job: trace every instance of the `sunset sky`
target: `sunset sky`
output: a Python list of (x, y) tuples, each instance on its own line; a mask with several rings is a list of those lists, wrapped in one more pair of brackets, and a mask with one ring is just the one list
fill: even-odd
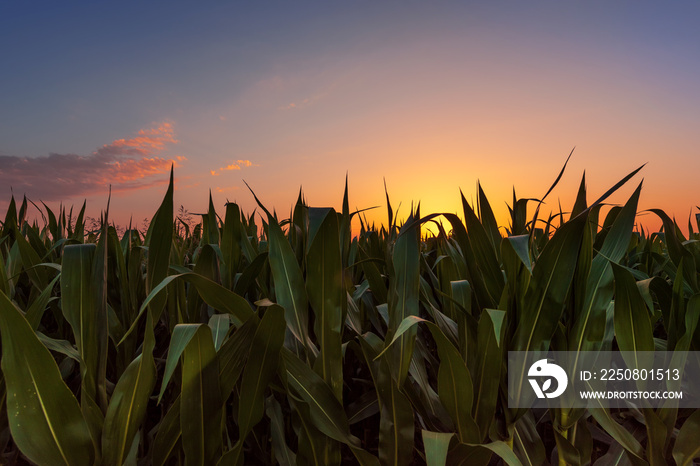
[[(548, 209), (570, 208), (584, 169), (591, 201), (643, 162), (648, 166), (610, 202), (623, 202), (644, 178), (640, 209), (661, 207), (683, 224), (700, 203), (700, 26), (700, 2), (617, 1), (613, 2), (343, 2), (189, 2), (2, 2), (0, 10), (0, 213), (3, 217), (12, 192), (52, 206), (88, 203), (88, 215), (97, 217), (106, 204), (108, 186), (112, 186), (111, 218), (121, 225), (151, 217), (161, 201), (171, 164), (175, 163), (176, 205), (197, 213), (206, 209), (209, 189), (220, 214), (228, 198), (250, 213), (256, 205), (243, 180), (254, 189), (260, 200), (286, 217), (301, 185), (310, 205), (340, 207), (346, 173), (349, 178), (351, 208), (381, 207), (367, 215), (379, 223), (386, 218), (383, 178), (393, 203), (406, 213), (412, 201), (421, 201), (422, 213), (460, 211), (459, 189), (471, 200), (479, 179), (503, 224), (514, 186), (520, 197), (542, 197), (572, 149), (576, 148), (563, 180), (548, 202)], [(650, 215), (638, 219), (654, 229), (660, 223)]]

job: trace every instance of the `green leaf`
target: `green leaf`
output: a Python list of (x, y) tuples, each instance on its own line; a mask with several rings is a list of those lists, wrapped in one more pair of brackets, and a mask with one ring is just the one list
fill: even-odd
[(522, 464), (518, 458), (515, 455), (512, 450), (505, 442), (499, 441), (495, 441), (487, 444), (479, 445), (477, 446), (490, 450), (504, 460), (505, 463), (510, 466), (522, 466)]
[(240, 391), (238, 421), (241, 443), (263, 416), (265, 395), (266, 390), (277, 370), (280, 349), (284, 341), (285, 326), (284, 311), (279, 305), (268, 307), (258, 327), (252, 342), (250, 355), (242, 375)]
[[(227, 400), (243, 370), (246, 361), (259, 323), (258, 319), (255, 317), (250, 319), (231, 335), (223, 344), (217, 354), (219, 365), (219, 377), (222, 401)], [(163, 465), (171, 454), (181, 436), (180, 419), (180, 394), (175, 401), (163, 420), (157, 434), (153, 451), (154, 464)], [(186, 329), (183, 327), (180, 339), (185, 336)], [(171, 358), (170, 353), (166, 365), (166, 369)]]
[(152, 448), (152, 461), (155, 466), (163, 466), (174, 450), (177, 443), (181, 436), (180, 419), (180, 396), (179, 394), (168, 411), (159, 424), (157, 433)]
[(0, 293), (0, 333), (2, 337), (2, 366), (7, 394), (7, 417), (13, 440), (22, 453), (31, 461), (40, 465), (82, 465), (91, 464), (96, 456), (90, 433), (77, 401), (62, 379), (58, 367), (48, 349), (43, 346), (26, 320), (4, 293)]
[[(553, 236), (545, 247), (533, 268), (533, 275), (524, 300), (524, 307), (519, 309), (518, 324), (509, 351), (542, 351), (547, 349), (551, 338), (563, 312), (564, 301), (567, 295), (573, 276), (584, 229), (587, 222), (585, 215), (580, 216), (562, 226)], [(520, 399), (525, 378), (526, 367), (522, 367), (514, 377), (515, 388), (514, 399)]]
[(245, 299), (233, 292), (225, 288), (213, 281), (193, 272), (180, 273), (182, 274), (168, 276), (151, 291), (144, 301), (133, 323), (120, 342), (120, 344), (134, 331), (136, 330), (139, 319), (145, 312), (149, 305), (159, 294), (165, 290), (167, 286), (175, 280), (180, 278), (194, 285), (202, 298), (207, 304), (220, 311), (230, 314), (232, 322), (235, 326), (239, 326), (253, 315), (253, 311), (248, 303)]
[[(13, 296), (13, 292), (10, 291), (11, 285), (8, 280), (7, 272), (5, 261), (2, 253), (0, 249), (0, 292), (2, 292), (9, 296)], [(0, 246), (4, 243), (7, 237), (0, 237)], [(36, 325), (32, 324), (32, 328), (36, 328), (37, 323)], [(41, 311), (43, 312), (43, 308)]]
[(309, 208), (310, 229), (317, 231), (311, 240), (307, 257), (307, 279), (306, 288), (315, 317), (314, 331), (319, 344), (320, 354), (315, 363), (321, 376), (330, 386), (338, 399), (342, 403), (343, 374), (341, 349), (343, 322), (343, 305), (345, 298), (338, 223), (338, 217), (333, 209), (319, 209)]
[(529, 235), (518, 235), (516, 236), (510, 236), (506, 238), (506, 239), (518, 257), (528, 270), (532, 274), (532, 265), (530, 257), (529, 246)]
[(81, 360), (80, 355), (70, 342), (66, 340), (62, 340), (51, 338), (42, 333), (37, 331), (36, 335), (45, 347), (50, 350), (56, 352), (63, 354), (79, 363)]
[(37, 253), (18, 230), (16, 233), (16, 241), (22, 261), (24, 269), (32, 282), (39, 290), (43, 290), (48, 285), (48, 278), (46, 274), (46, 271), (39, 267), (36, 266), (41, 263), (41, 259)]
[[(96, 402), (101, 398), (98, 389), (100, 383), (100, 372), (104, 373), (106, 360), (107, 340), (107, 322), (106, 307), (102, 306), (99, 288), (95, 283), (93, 271), (99, 261), (97, 255), (98, 249), (95, 244), (66, 245), (63, 253), (61, 279), (61, 308), (66, 319), (72, 328), (78, 350), (80, 354), (82, 383), (81, 388), (81, 394), (82, 404), (86, 403), (85, 399), (86, 395)], [(106, 401), (106, 391), (102, 396)]]
[(255, 256), (253, 262), (245, 268), (236, 282), (234, 290), (238, 295), (244, 296), (248, 292), (250, 287), (261, 274), (268, 258), (268, 254), (266, 251)]
[(229, 330), (231, 321), (229, 315), (225, 314), (215, 314), (210, 317), (208, 324), (212, 331), (216, 351), (219, 350)]
[(397, 329), (393, 337), (385, 347), (375, 358), (376, 359), (384, 355), (395, 342), (406, 332), (412, 329), (415, 324), (422, 322), (427, 322), (426, 320), (421, 318), (417, 316), (408, 316), (402, 320)]
[(398, 388), (392, 379), (387, 362), (385, 357), (377, 360), (376, 355), (381, 348), (381, 340), (375, 335), (370, 333), (363, 336), (360, 340), (365, 358), (371, 372), (378, 397), (380, 409), (379, 442), (379, 460), (384, 465), (397, 465), (409, 464), (413, 456), (414, 432), (414, 418), (413, 409), (410, 401)]
[(180, 422), (182, 434), (182, 443), (187, 465), (210, 465), (221, 452), (222, 446), (222, 439), (221, 430), (222, 426), (223, 404), (220, 393), (218, 360), (212, 339), (211, 329), (206, 325), (200, 324), (182, 353), (182, 384), (180, 408)]
[(509, 466), (522, 466), (522, 464), (507, 444), (501, 441), (497, 441), (486, 444), (469, 444), (461, 443), (456, 445), (456, 447), (449, 451), (448, 461), (447, 465), (469, 466), (473, 464), (487, 464), (494, 452)]
[(17, 228), (17, 213), (15, 200), (13, 195), (11, 195), (11, 199), (8, 207), (2, 229), (1, 237), (9, 236), (14, 239), (15, 232)]
[(584, 211), (587, 207), (586, 190), (586, 181), (585, 172), (584, 170), (579, 188), (575, 202), (570, 215), (570, 220), (574, 218), (579, 214)]
[[(57, 298), (51, 296), (55, 285), (61, 277), (59, 273), (46, 287), (32, 303), (27, 310), (25, 316), (31, 327), (34, 329), (38, 328), (44, 312), (47, 306), (52, 300)], [(4, 268), (0, 260), (0, 268)], [(2, 278), (0, 272), (0, 279)]]
[[(616, 338), (620, 351), (638, 352), (643, 351), (654, 351), (654, 344), (651, 324), (646, 306), (633, 277), (631, 273), (617, 264), (612, 264), (615, 281), (615, 289), (616, 293), (614, 319)], [(643, 365), (635, 363), (629, 367), (642, 369)]]
[(233, 287), (235, 273), (240, 262), (241, 256), (241, 248), (239, 240), (242, 228), (240, 217), (240, 211), (238, 205), (234, 203), (226, 203), (225, 221), (223, 226), (220, 246), (224, 262), (221, 269), (222, 281), (223, 285), (228, 289), (232, 289)]
[(700, 291), (698, 287), (698, 276), (694, 257), (690, 251), (683, 245), (684, 238), (677, 225), (663, 210), (657, 209), (649, 209), (657, 215), (663, 220), (664, 242), (667, 245), (668, 255), (676, 266), (684, 269), (684, 277), (694, 293)]
[(606, 432), (628, 452), (628, 456), (633, 463), (638, 465), (645, 464), (644, 457), (644, 450), (640, 444), (630, 432), (612, 418), (610, 411), (606, 408), (598, 401), (600, 407), (594, 408), (590, 408), (589, 411), (594, 418)]
[(254, 316), (232, 334), (223, 344), (218, 352), (219, 365), (220, 371), (220, 383), (222, 400), (227, 400), (232, 392), (235, 385), (243, 370), (249, 354), (259, 323), (257, 316)]
[(119, 465), (123, 464), (129, 452), (134, 438), (145, 418), (148, 401), (156, 382), (156, 369), (153, 357), (153, 351), (155, 344), (151, 314), (148, 312), (142, 353), (131, 362), (122, 375), (114, 388), (105, 417), (102, 435), (102, 453), (103, 463)]
[(505, 316), (505, 311), (485, 310), (481, 316), (478, 326), (477, 346), (479, 350), (474, 378), (474, 397), (473, 416), (483, 436), (488, 432), (495, 415), (498, 398), (503, 353), (503, 349), (499, 346), (501, 325)]
[(500, 249), (500, 245), (502, 238), (496, 219), (489, 202), (484, 192), (480, 183), (478, 183), (478, 204), (479, 218), (492, 244), (497, 256), (498, 256)]
[[(413, 216), (411, 216), (403, 226), (394, 245), (392, 258), (394, 274), (391, 280), (389, 300), (389, 331), (387, 336), (392, 336), (406, 317), (417, 316), (419, 312), (420, 276), (420, 258), (419, 239), (420, 231), (417, 225), (412, 226)], [(394, 378), (398, 386), (402, 386), (408, 372), (413, 351), (416, 329), (412, 328), (401, 335), (398, 344), (393, 347), (390, 354), (389, 363)]]
[[(453, 214), (442, 214), (451, 224), (453, 231), (452, 233), (460, 249), (463, 256), (463, 262), (467, 272), (467, 276), (465, 277), (473, 288), (476, 302), (479, 308), (492, 308), (497, 307), (499, 296), (495, 297), (491, 295), (497, 286), (493, 287), (489, 290), (485, 280), (487, 280), (479, 268), (471, 241), (466, 229), (457, 215)], [(485, 259), (488, 262), (492, 264), (490, 259)], [(485, 253), (487, 257), (489, 253)]]
[(273, 449), (275, 458), (280, 466), (294, 466), (297, 464), (296, 455), (287, 445), (285, 439), (285, 424), (280, 404), (272, 395), (266, 399), (266, 412), (271, 424), (271, 436)]
[(84, 201), (78, 216), (76, 220), (73, 233), (72, 238), (82, 243), (84, 240), (84, 216), (86, 205), (86, 201)]
[[(503, 276), (498, 262), (496, 245), (492, 243), (485, 229), (462, 194), (462, 202), (469, 242), (474, 255), (474, 261), (484, 279), (484, 283), (487, 291), (490, 297), (493, 302), (498, 302), (505, 284)], [(500, 243), (497, 248), (500, 250)]]
[[(437, 345), (440, 362), (438, 373), (438, 394), (443, 405), (449, 414), (457, 428), (458, 437), (462, 443), (477, 443), (481, 440), (478, 426), (472, 416), (473, 392), (472, 378), (467, 367), (456, 348), (435, 324), (415, 316), (410, 316), (403, 320), (400, 326), (402, 333), (407, 331), (418, 323), (423, 322), (429, 329)], [(397, 331), (397, 336), (385, 347), (384, 351), (401, 337)]]
[(298, 438), (297, 459), (297, 464), (311, 465), (316, 466), (327, 466), (328, 460), (334, 460), (335, 465), (340, 462), (338, 458), (328, 458), (326, 454), (330, 452), (326, 447), (332, 440), (318, 430), (314, 425), (311, 419), (310, 410), (308, 405), (302, 401), (295, 401), (295, 396), (289, 396), (288, 399), (290, 407), (292, 411), (292, 421)]
[(386, 285), (380, 271), (375, 262), (369, 261), (363, 261), (360, 265), (369, 284), (372, 292), (379, 304), (387, 303), (388, 292), (387, 291)]
[(449, 444), (454, 435), (453, 433), (449, 433), (431, 432), (426, 430), (422, 430), (422, 435), (427, 466), (444, 466), (446, 463)]
[[(280, 349), (283, 345), (285, 332), (284, 311), (280, 306), (274, 304), (268, 307), (263, 318), (257, 326), (250, 348), (250, 356), (243, 372), (240, 390), (238, 420), (238, 426), (240, 434), (238, 442), (227, 452), (222, 456), (218, 464), (223, 465), (238, 465), (243, 464), (243, 451), (244, 441), (253, 428), (263, 418), (265, 392), (277, 369)], [(240, 370), (239, 364), (234, 370)], [(226, 376), (222, 373), (222, 379)], [(243, 331), (244, 327), (239, 332)]]
[(440, 365), (438, 371), (438, 393), (441, 402), (449, 414), (457, 429), (457, 435), (462, 443), (479, 443), (481, 439), (479, 428), (472, 416), (473, 398), (473, 386), (471, 377), (466, 365), (456, 349), (439, 329), (439, 328), (430, 322), (426, 323), (437, 345), (440, 359)]
[(208, 213), (203, 215), (203, 240), (206, 244), (215, 245), (219, 245), (219, 231), (217, 218), (210, 190), (209, 195), (209, 200)]
[(290, 388), (308, 405), (310, 417), (314, 425), (324, 434), (333, 439), (348, 445), (358, 461), (363, 466), (368, 465), (379, 466), (377, 458), (360, 448), (360, 441), (350, 433), (347, 418), (342, 406), (336, 398), (328, 385), (309, 367), (305, 364), (295, 355), (285, 348), (282, 348), (281, 355), (283, 371), (280, 375), (285, 378)]
[[(632, 195), (618, 214), (604, 239), (600, 252), (589, 260), (590, 269), (586, 277), (578, 277), (585, 281), (583, 287), (578, 283), (574, 285), (574, 294), (578, 300), (583, 297), (581, 304), (577, 304), (574, 309), (573, 325), (569, 327), (568, 336), (568, 349), (577, 354), (572, 364), (571, 373), (577, 372), (578, 360), (578, 354), (583, 351), (598, 351), (603, 350), (606, 341), (604, 333), (606, 327), (607, 309), (611, 302), (614, 292), (613, 272), (611, 264), (619, 262), (627, 251), (633, 231), (638, 202), (642, 184), (640, 183)], [(584, 412), (579, 409), (563, 409), (561, 416), (573, 421)]]
[(667, 464), (664, 453), (666, 446), (667, 436), (668, 438), (667, 428), (662, 418), (652, 408), (643, 408), (642, 411), (647, 430), (647, 444), (646, 446), (647, 458), (651, 466), (662, 466)]
[(293, 250), (278, 223), (273, 216), (268, 214), (269, 254), (269, 260), (272, 273), (277, 301), (285, 309), (285, 318), (288, 328), (297, 339), (314, 353), (316, 349), (309, 339), (307, 328), (308, 324), (308, 303), (302, 273)]
[(585, 289), (585, 297), (579, 314), (575, 316), (575, 322), (570, 332), (569, 349), (576, 352), (598, 350), (603, 335), (601, 331), (604, 327), (606, 310), (613, 296), (613, 276), (611, 265), (620, 261), (628, 248), (633, 229), (641, 187), (641, 183), (621, 210), (605, 238), (600, 253), (593, 258)]
[[(153, 217), (146, 236), (146, 244), (148, 248), (146, 289), (149, 293), (167, 277), (169, 265), (174, 223), (173, 218), (173, 167), (171, 167), (169, 185), (164, 198), (159, 208)], [(155, 296), (152, 306), (153, 318), (157, 322), (166, 302), (166, 296)]]
[(698, 432), (700, 432), (700, 410), (696, 410), (683, 424), (678, 434), (673, 451), (673, 456), (678, 466), (692, 465), (694, 459), (700, 457), (700, 443), (698, 443)]
[(531, 411), (518, 420), (513, 427), (513, 436), (514, 450), (517, 455), (523, 464), (529, 466), (538, 466), (546, 463), (546, 454), (544, 445), (536, 429), (534, 417)]
[(158, 403), (160, 403), (166, 388), (176, 368), (182, 354), (189, 343), (201, 326), (201, 324), (178, 324), (173, 329), (170, 341), (166, 363), (160, 391), (158, 398)]
[(372, 416), (379, 413), (379, 408), (378, 399), (376, 391), (367, 391), (347, 407), (347, 412), (349, 425), (352, 425), (363, 420), (367, 419)]

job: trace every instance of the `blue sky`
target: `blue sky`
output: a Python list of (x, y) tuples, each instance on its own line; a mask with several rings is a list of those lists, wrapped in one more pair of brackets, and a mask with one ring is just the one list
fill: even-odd
[(95, 214), (105, 205), (107, 185), (114, 186), (113, 208), (119, 222), (151, 216), (161, 198), (168, 165), (176, 162), (177, 202), (196, 212), (205, 208), (210, 188), (218, 208), (229, 198), (251, 211), (254, 205), (241, 180), (246, 179), (265, 202), (286, 213), (301, 185), (314, 205), (339, 205), (346, 171), (350, 176), (351, 203), (361, 208), (383, 203), (383, 178), (395, 202), (422, 201), (426, 211), (459, 210), (459, 187), (470, 195), (478, 178), (502, 214), (514, 184), (520, 196), (541, 197), (573, 146), (576, 151), (558, 194), (565, 206), (572, 201), (582, 172), (586, 169), (591, 198), (646, 161), (642, 207), (662, 207), (684, 221), (697, 200), (695, 174), (700, 172), (698, 126), (700, 57), (699, 3), (662, 4), (653, 2), (504, 2), (442, 3), (299, 2), (186, 4), (175, 2), (72, 3), (18, 2), (0, 5), (0, 55), (5, 72), (0, 74), (0, 189), (7, 200), (11, 183), (15, 194), (49, 202), (79, 203), (86, 197)]

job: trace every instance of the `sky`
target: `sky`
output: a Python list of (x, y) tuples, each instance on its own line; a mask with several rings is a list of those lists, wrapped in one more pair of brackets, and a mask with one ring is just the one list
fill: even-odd
[[(187, 2), (0, 2), (0, 215), (4, 216), (11, 194), (54, 206), (87, 204), (87, 214), (98, 218), (111, 188), (110, 218), (121, 226), (152, 217), (164, 195), (171, 165), (175, 174), (175, 204), (195, 213), (205, 212), (210, 191), (219, 214), (227, 201), (236, 202), (249, 214), (256, 206), (245, 180), (265, 205), (286, 218), (301, 188), (309, 205), (340, 208), (347, 173), (351, 208), (379, 207), (366, 213), (369, 222), (386, 220), (385, 184), (398, 215), (407, 216), (411, 203), (421, 202), (421, 212), (461, 212), (460, 188), (471, 201), (479, 181), (504, 227), (514, 187), (519, 197), (541, 198), (574, 148), (573, 155), (559, 186), (549, 197), (545, 209), (570, 209), (585, 170), (590, 202), (631, 171), (646, 163), (641, 173), (609, 200), (623, 204), (643, 178), (640, 209), (662, 208), (684, 225), (700, 204), (697, 177), (700, 172), (700, 27), (700, 2), (603, 1), (585, 2), (538, 1), (450, 2)], [(638, 217), (638, 222), (655, 230), (661, 224), (652, 214)]]

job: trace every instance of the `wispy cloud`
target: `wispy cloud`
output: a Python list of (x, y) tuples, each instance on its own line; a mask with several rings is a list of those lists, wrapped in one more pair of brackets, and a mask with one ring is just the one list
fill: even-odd
[(221, 187), (217, 186), (215, 189), (215, 191), (221, 193), (226, 192), (239, 190), (241, 188), (238, 186), (231, 186)]
[(248, 167), (257, 166), (259, 165), (254, 164), (249, 160), (240, 160), (240, 159), (224, 167), (221, 167), (217, 170), (210, 170), (210, 174), (213, 176), (218, 176), (225, 171), (240, 170)]
[(279, 109), (284, 110), (289, 110), (303, 108), (311, 105), (324, 97), (324, 94), (319, 94), (317, 95), (303, 99), (304, 100), (290, 102), (289, 104), (279, 107)]
[(171, 165), (187, 159), (182, 155), (171, 159), (156, 156), (161, 152), (179, 142), (175, 137), (174, 127), (170, 122), (164, 122), (154, 127), (140, 130), (134, 137), (126, 139), (118, 139), (99, 148), (89, 155), (51, 153), (47, 156), (31, 157), (22, 157), (7, 155), (0, 155), (0, 186), (11, 186), (16, 193), (45, 200), (53, 200), (81, 196), (104, 191), (111, 185), (114, 191), (141, 189), (163, 183), (164, 179), (157, 179), (156, 175), (167, 173)]

